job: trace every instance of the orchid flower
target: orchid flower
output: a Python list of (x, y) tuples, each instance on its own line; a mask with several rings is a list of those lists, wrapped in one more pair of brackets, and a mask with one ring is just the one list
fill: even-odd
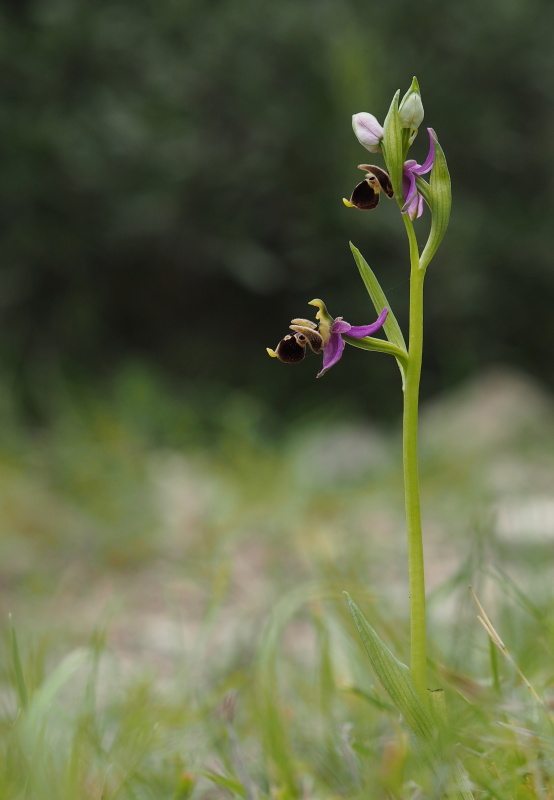
[(290, 328), (294, 333), (286, 336), (280, 341), (275, 350), (267, 347), (267, 353), (285, 363), (297, 363), (304, 360), (306, 345), (315, 353), (323, 355), (323, 361), (322, 368), (316, 377), (320, 377), (340, 360), (346, 343), (342, 335), (360, 339), (371, 335), (381, 328), (387, 318), (388, 308), (384, 307), (375, 323), (363, 326), (353, 326), (344, 321), (342, 317), (332, 318), (322, 300), (314, 299), (309, 304), (319, 309), (316, 315), (317, 323), (301, 318), (296, 318), (291, 321)]
[(416, 176), (421, 176), (429, 172), (433, 168), (435, 157), (435, 138), (436, 134), (432, 128), (428, 128), (430, 143), (429, 155), (421, 166), (413, 159), (409, 159), (404, 163), (403, 172), (403, 190), (405, 202), (401, 212), (408, 215), (412, 221), (421, 216), (423, 212), (423, 197), (417, 189)]

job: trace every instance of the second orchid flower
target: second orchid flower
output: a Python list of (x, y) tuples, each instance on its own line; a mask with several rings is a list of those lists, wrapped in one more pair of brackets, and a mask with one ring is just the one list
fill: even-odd
[(267, 347), (267, 353), (285, 363), (297, 363), (303, 360), (307, 344), (314, 353), (323, 354), (323, 361), (322, 368), (316, 377), (320, 377), (341, 359), (346, 343), (342, 335), (358, 339), (370, 336), (382, 327), (388, 315), (388, 309), (384, 308), (375, 322), (364, 326), (353, 326), (344, 321), (342, 317), (332, 318), (322, 300), (316, 299), (308, 303), (319, 309), (316, 315), (317, 323), (301, 318), (296, 318), (291, 321), (290, 328), (294, 333), (286, 336), (280, 341), (275, 350)]

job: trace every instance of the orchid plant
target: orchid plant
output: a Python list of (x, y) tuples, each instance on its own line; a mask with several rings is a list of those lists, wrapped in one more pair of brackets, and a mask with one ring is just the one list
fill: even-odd
[[(408, 240), (410, 265), (410, 292), (408, 345), (377, 278), (358, 249), (351, 245), (356, 264), (378, 315), (376, 322), (354, 327), (340, 317), (332, 318), (321, 300), (310, 301), (318, 309), (315, 322), (298, 318), (291, 320), (290, 331), (269, 354), (288, 364), (303, 360), (307, 347), (324, 358), (318, 377), (337, 364), (347, 344), (363, 349), (388, 353), (395, 356), (401, 372), (404, 401), (403, 424), (403, 461), (406, 517), (407, 524), (410, 613), (410, 671), (396, 659), (349, 597), (350, 609), (379, 679), (401, 711), (406, 721), (421, 740), (430, 741), (434, 726), (426, 675), (426, 623), (424, 566), (418, 470), (418, 409), (423, 339), (423, 290), (426, 271), (444, 236), (448, 225), (451, 203), (450, 179), (444, 154), (434, 130), (428, 127), (429, 153), (421, 165), (407, 156), (425, 116), (418, 82), (416, 77), (401, 102), (397, 91), (383, 125), (370, 113), (364, 112), (353, 115), (353, 130), (360, 144), (370, 153), (382, 155), (384, 166), (361, 164), (364, 176), (343, 204), (365, 211), (377, 209), (381, 193), (396, 200)], [(425, 245), (421, 250), (415, 224), (424, 212), (426, 205), (431, 215), (430, 231)], [(376, 338), (372, 335), (381, 329), (387, 339)], [(429, 182), (422, 177), (430, 174)]]

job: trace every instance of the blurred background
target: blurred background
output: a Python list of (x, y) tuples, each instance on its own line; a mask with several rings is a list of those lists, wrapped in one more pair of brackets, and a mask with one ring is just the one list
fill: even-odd
[[(554, 159), (553, 48), (554, 9), (544, 0), (493, 0), (484, 17), (481, 3), (406, 2), (205, 0), (120, 1), (22, 0), (1, 3), (2, 119), (1, 175), (2, 264), (0, 283), (2, 381), (31, 422), (49, 417), (49, 398), (60, 381), (109, 393), (128, 372), (165, 385), (209, 427), (236, 400), (265, 417), (269, 429), (304, 414), (345, 412), (396, 420), (400, 407), (396, 368), (390, 359), (350, 351), (341, 366), (316, 383), (317, 357), (294, 369), (267, 359), (265, 346), (276, 346), (292, 316), (307, 315), (312, 297), (323, 297), (332, 312), (360, 325), (373, 318), (347, 246), (352, 239), (379, 276), (398, 317), (405, 323), (408, 291), (405, 241), (395, 206), (384, 202), (374, 214), (345, 209), (341, 200), (360, 178), (355, 166), (368, 155), (351, 134), (350, 114), (366, 109), (383, 121), (395, 89), (406, 90), (414, 73), (421, 83), (427, 124), (437, 129), (451, 169), (454, 197), (450, 232), (428, 279), (424, 395), (435, 395), (493, 363), (517, 365), (552, 388), (551, 345), (554, 335), (551, 213)], [(412, 152), (421, 162), (428, 149), (423, 129)]]

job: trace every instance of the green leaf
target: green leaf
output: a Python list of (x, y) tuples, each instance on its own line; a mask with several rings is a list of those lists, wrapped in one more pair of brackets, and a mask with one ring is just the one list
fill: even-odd
[(474, 800), (467, 774), (457, 758), (445, 762), (440, 747), (441, 743), (438, 737), (441, 728), (446, 724), (444, 719), (445, 711), (443, 690), (430, 693), (433, 710), (437, 717), (437, 724), (421, 700), (414, 686), (408, 667), (396, 658), (367, 620), (349, 594), (345, 592), (351, 613), (373, 668), (379, 681), (417, 739), (423, 753), (433, 768), (451, 787), (452, 797), (459, 796), (465, 800)]
[(362, 279), (370, 297), (378, 314), (387, 306), (389, 310), (383, 329), (388, 340), (402, 350), (405, 355), (405, 359), (397, 356), (397, 361), (402, 377), (403, 382), (405, 377), (405, 365), (407, 357), (407, 350), (405, 341), (402, 332), (384, 292), (381, 287), (377, 278), (358, 249), (350, 242), (350, 248)]
[(407, 724), (420, 742), (429, 745), (433, 742), (435, 729), (434, 722), (422, 702), (413, 684), (408, 667), (397, 659), (369, 623), (348, 593), (345, 593), (351, 613), (373, 668), (380, 682), (394, 704), (404, 718)]
[(350, 242), (350, 248), (363, 281), (370, 297), (378, 314), (386, 307), (390, 310), (385, 322), (383, 328), (388, 340), (400, 348), (407, 353), (406, 344), (401, 329), (393, 313), (390, 305), (382, 289), (376, 276), (369, 266), (357, 247)]
[(417, 179), (418, 188), (428, 203), (432, 214), (432, 222), (429, 237), (420, 259), (420, 268), (425, 270), (437, 251), (448, 227), (451, 207), (451, 182), (444, 152), (435, 136), (435, 160), (428, 186), (423, 180)]
[(398, 105), (399, 99), (399, 89), (393, 99), (388, 113), (384, 123), (384, 131), (382, 143), (383, 147), (383, 153), (394, 191), (397, 198), (403, 198), (402, 185), (403, 159), (403, 150), (402, 127), (400, 122)]

